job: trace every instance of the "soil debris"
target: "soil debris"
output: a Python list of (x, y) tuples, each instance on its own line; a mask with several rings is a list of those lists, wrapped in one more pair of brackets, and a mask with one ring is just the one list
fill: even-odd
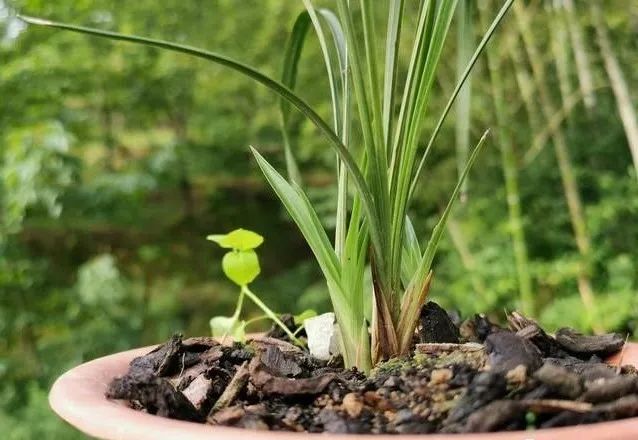
[(134, 408), (169, 418), (257, 430), (273, 430), (301, 432), (366, 433), (382, 434), (491, 432), (583, 424), (638, 416), (638, 371), (631, 367), (613, 368), (603, 362), (604, 357), (623, 348), (618, 335), (585, 336), (571, 329), (562, 329), (555, 337), (548, 334), (535, 322), (515, 312), (508, 315), (509, 329), (499, 327), (480, 314), (464, 321), (450, 318), (447, 312), (430, 301), (424, 308), (421, 317), (429, 317), (415, 333), (414, 353), (404, 358), (389, 360), (379, 365), (367, 376), (353, 369), (344, 369), (340, 357), (324, 361), (316, 359), (275, 332), (249, 340), (246, 344), (221, 345), (212, 338), (183, 339), (179, 334), (149, 353), (133, 360), (126, 375), (111, 381), (106, 394), (108, 398), (126, 400)]

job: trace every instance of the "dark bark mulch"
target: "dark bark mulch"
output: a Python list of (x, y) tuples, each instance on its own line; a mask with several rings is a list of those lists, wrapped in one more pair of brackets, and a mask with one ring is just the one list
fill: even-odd
[(415, 353), (404, 359), (394, 359), (381, 364), (368, 376), (354, 370), (345, 370), (339, 360), (320, 361), (282, 339), (283, 335), (277, 332), (242, 344), (222, 345), (210, 338), (183, 339), (178, 335), (149, 354), (132, 360), (127, 374), (111, 381), (106, 397), (129, 401), (132, 407), (161, 416), (196, 422), (252, 429), (344, 433), (456, 433), (532, 429), (591, 423), (638, 416), (638, 373), (634, 367), (615, 368), (604, 364), (603, 358), (621, 350), (625, 340), (619, 335), (585, 336), (571, 329), (562, 329), (551, 337), (534, 322), (516, 313), (508, 316), (509, 328), (501, 328), (479, 315), (463, 322), (453, 319), (435, 303), (428, 303), (421, 312), (422, 324), (415, 335)]

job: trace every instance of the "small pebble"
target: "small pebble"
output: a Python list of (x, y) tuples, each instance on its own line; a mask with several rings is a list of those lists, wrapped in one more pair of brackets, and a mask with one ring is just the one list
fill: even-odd
[(364, 404), (360, 396), (354, 393), (349, 393), (344, 396), (342, 404), (343, 409), (346, 411), (351, 418), (355, 418), (359, 417), (364, 407)]
[(439, 385), (447, 383), (453, 378), (453, 372), (449, 369), (438, 369), (432, 371), (431, 375), (430, 384), (435, 385)]
[(506, 379), (509, 384), (514, 385), (521, 385), (525, 383), (527, 379), (527, 370), (526, 366), (522, 365), (518, 365), (518, 366), (511, 370), (506, 373)]

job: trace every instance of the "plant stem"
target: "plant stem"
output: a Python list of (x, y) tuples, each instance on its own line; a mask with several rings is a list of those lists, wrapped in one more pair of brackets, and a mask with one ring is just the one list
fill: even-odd
[(247, 296), (274, 322), (279, 326), (296, 345), (303, 346), (303, 342), (298, 339), (287, 327), (271, 309), (267, 306), (245, 285), (241, 287), (242, 292)]
[(236, 320), (239, 318), (243, 304), (244, 297), (245, 293), (243, 288), (239, 290), (241, 291), (240, 292), (238, 300), (235, 311), (232, 317)]

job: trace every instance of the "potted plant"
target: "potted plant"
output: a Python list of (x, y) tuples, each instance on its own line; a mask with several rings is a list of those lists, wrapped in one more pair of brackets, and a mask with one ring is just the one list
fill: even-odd
[[(25, 17), (28, 23), (147, 45), (206, 59), (238, 72), (269, 88), (280, 97), (288, 177), (279, 173), (255, 148), (251, 148), (259, 167), (310, 246), (327, 283), (335, 316), (285, 318), (275, 315), (248, 286), (260, 271), (256, 249), (264, 238), (245, 229), (208, 237), (229, 250), (222, 263), (225, 274), (241, 288), (234, 316), (213, 318), (210, 324), (217, 339), (175, 337), (159, 347), (139, 349), (96, 360), (70, 371), (58, 381), (51, 391), (51, 405), (64, 418), (91, 435), (103, 438), (206, 438), (216, 434), (232, 438), (256, 435), (236, 428), (306, 432), (357, 433), (439, 433), (442, 439), (448, 433), (465, 433), (468, 438), (496, 438), (467, 433), (506, 430), (546, 428), (627, 418), (638, 415), (638, 379), (631, 365), (638, 362), (638, 351), (617, 335), (587, 337), (567, 328), (549, 336), (532, 320), (512, 312), (507, 330), (478, 315), (460, 324), (434, 303), (427, 303), (434, 257), (447, 220), (467, 176), (487, 138), (487, 130), (472, 151), (424, 250), (420, 247), (408, 211), (422, 170), (446, 118), (473, 67), (514, 0), (504, 1), (463, 70), (423, 149), (419, 148), (423, 123), (443, 49), (458, 1), (419, 1), (418, 18), (405, 74), (399, 74), (401, 46), (405, 43), (407, 4), (404, 0), (390, 0), (384, 35), (380, 43), (375, 21), (378, 0), (335, 0), (338, 12), (313, 7), (311, 0), (303, 0), (306, 10), (296, 21), (286, 50), (282, 81), (275, 80), (226, 56), (174, 43)], [(293, 106), (313, 123), (337, 155), (337, 207), (334, 239), (330, 240), (303, 188), (287, 131), (289, 114)], [(304, 39), (311, 28), (319, 41), (329, 82), (333, 121), (327, 122), (293, 90)], [(571, 438), (586, 433), (586, 438), (603, 438), (613, 428), (615, 438), (634, 438), (638, 431), (638, 421), (631, 419), (587, 427), (540, 430), (532, 434), (499, 434), (500, 438)], [(255, 302), (279, 328), (270, 337), (246, 337), (240, 311), (245, 297)], [(618, 367), (607, 367), (602, 361), (614, 354)], [(370, 271), (373, 285), (367, 289), (364, 276)], [(379, 59), (379, 46), (384, 45), (384, 59)]]

